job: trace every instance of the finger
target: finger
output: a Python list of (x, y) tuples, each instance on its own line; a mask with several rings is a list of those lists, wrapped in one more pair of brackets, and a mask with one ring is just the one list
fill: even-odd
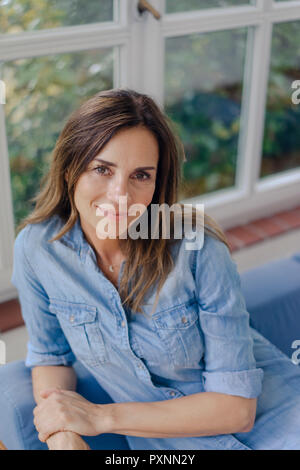
[(46, 441), (50, 436), (50, 434), (40, 433), (39, 432), (38, 437), (41, 442), (46, 442)]
[(45, 439), (43, 434), (41, 433), (38, 434), (38, 438), (41, 442), (45, 442)]

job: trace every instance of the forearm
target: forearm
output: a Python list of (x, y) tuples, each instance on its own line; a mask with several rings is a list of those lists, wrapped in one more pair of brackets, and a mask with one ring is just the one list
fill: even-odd
[[(66, 390), (76, 391), (77, 376), (73, 368), (66, 366), (38, 366), (32, 369), (32, 380), (34, 399), (37, 404), (44, 399), (40, 396), (40, 392), (49, 388), (57, 387)], [(76, 438), (76, 434), (69, 432), (59, 432), (49, 437), (46, 442), (50, 450), (61, 449), (67, 449), (69, 444), (74, 442), (79, 443), (82, 441), (83, 448), (85, 444), (80, 437)], [(78, 448), (82, 448), (79, 445)]]
[(245, 398), (212, 392), (203, 392), (179, 398), (155, 402), (136, 402), (116, 403), (105, 405), (110, 407), (109, 411), (111, 418), (109, 422), (111, 427), (107, 432), (144, 437), (182, 437), (205, 436), (234, 433), (246, 431), (249, 425), (248, 416), (243, 405)]
[(46, 389), (56, 387), (67, 390), (75, 391), (77, 379), (75, 371), (72, 367), (64, 366), (37, 366), (32, 369), (32, 380), (34, 399), (37, 404), (41, 401), (40, 392)]

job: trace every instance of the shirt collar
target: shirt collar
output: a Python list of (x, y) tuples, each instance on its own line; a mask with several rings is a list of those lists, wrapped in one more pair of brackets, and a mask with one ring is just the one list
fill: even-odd
[(74, 249), (80, 254), (81, 251), (86, 242), (85, 241), (79, 217), (77, 217), (76, 221), (72, 228), (61, 237), (60, 240), (64, 242), (69, 246)]

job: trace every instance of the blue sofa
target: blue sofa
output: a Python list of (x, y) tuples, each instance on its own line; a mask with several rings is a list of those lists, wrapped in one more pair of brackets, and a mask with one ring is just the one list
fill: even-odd
[[(295, 338), (300, 339), (300, 252), (290, 258), (274, 261), (241, 274), (242, 287), (250, 317), (250, 324), (288, 356), (291, 357), (294, 351), (291, 346)], [(37, 433), (34, 426), (32, 411), (35, 405), (33, 397), (30, 369), (26, 368), (23, 361), (16, 361), (0, 367), (0, 439), (10, 450), (38, 450), (47, 449), (46, 445), (38, 440)], [(111, 399), (84, 367), (81, 363), (75, 362), (74, 367), (78, 377), (77, 391), (89, 400), (95, 403), (111, 403)], [(95, 437), (83, 437), (92, 449), (112, 449), (116, 450), (129, 449), (125, 435), (103, 434)]]

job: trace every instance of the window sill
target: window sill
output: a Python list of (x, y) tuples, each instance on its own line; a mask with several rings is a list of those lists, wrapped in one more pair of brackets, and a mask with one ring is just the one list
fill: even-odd
[(294, 209), (278, 213), (268, 217), (262, 218), (240, 226), (237, 226), (225, 231), (232, 253), (249, 246), (282, 234), (298, 228), (300, 227), (300, 205)]

